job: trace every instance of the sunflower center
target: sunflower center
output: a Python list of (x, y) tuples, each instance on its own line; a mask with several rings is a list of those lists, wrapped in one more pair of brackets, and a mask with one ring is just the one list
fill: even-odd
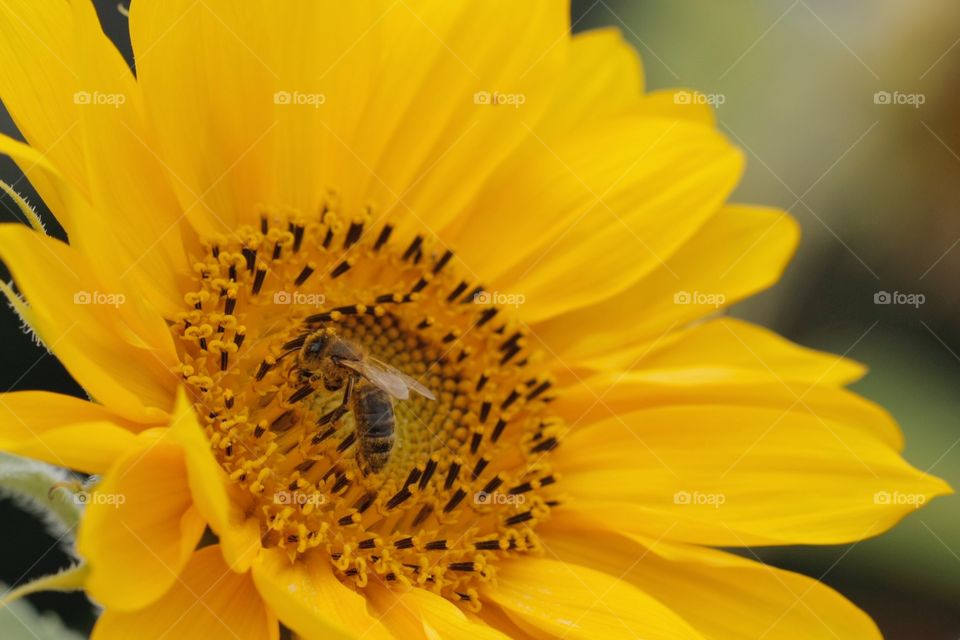
[(350, 220), (328, 209), (314, 221), (297, 215), (263, 217), (259, 228), (241, 227), (233, 235), (207, 239), (204, 256), (195, 264), (195, 287), (174, 327), (181, 344), (181, 368), (216, 457), (248, 505), (248, 513), (260, 518), (263, 546), (283, 548), (303, 562), (326, 554), (341, 578), (365, 587), (372, 573), (386, 583), (426, 585), (449, 598), (478, 603), (474, 582), (492, 579), (498, 557), (539, 549), (534, 527), (556, 503), (548, 453), (558, 444), (559, 421), (547, 413), (552, 381), (544, 375), (513, 311), (484, 303), (483, 289), (462, 276), (451, 251), (434, 250), (424, 237), (397, 239), (390, 225), (374, 226), (368, 214)]

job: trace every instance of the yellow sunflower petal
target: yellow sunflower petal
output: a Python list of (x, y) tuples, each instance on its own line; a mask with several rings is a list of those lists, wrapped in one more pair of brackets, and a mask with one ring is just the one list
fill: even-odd
[(233, 573), (224, 563), (219, 549), (215, 544), (193, 553), (176, 583), (158, 600), (144, 609), (130, 612), (122, 612), (108, 608), (98, 620), (91, 636), (92, 640), (120, 640), (130, 638), (202, 638), (206, 640), (278, 640), (279, 628), (275, 615), (267, 608), (257, 592), (249, 575)]
[(569, 9), (563, 1), (539, 0), (519, 3), (508, 0), (491, 0), (480, 3), (419, 0), (394, 5), (387, 0), (382, 6), (388, 9), (379, 30), (382, 46), (388, 50), (365, 109), (364, 124), (353, 140), (345, 141), (359, 157), (358, 168), (366, 183), (357, 193), (387, 211), (396, 211), (399, 229), (439, 230), (455, 219), (505, 157), (524, 141), (550, 104), (568, 54)]
[(834, 354), (814, 350), (797, 345), (762, 327), (733, 318), (722, 318), (701, 324), (648, 345), (637, 363), (645, 368), (719, 367), (766, 372), (784, 381), (839, 386), (850, 384), (860, 379), (866, 372), (866, 368), (853, 360)]
[(720, 207), (739, 177), (742, 163), (741, 155), (714, 131), (699, 124), (674, 120), (622, 117), (592, 125), (506, 164), (483, 193), (457, 238), (459, 254), (467, 268), (485, 279), (490, 289), (524, 296), (523, 318), (535, 322), (606, 298), (624, 289), (666, 259)]
[(490, 602), (485, 602), (477, 617), (481, 619), (489, 626), (498, 630), (505, 635), (515, 640), (534, 640), (537, 638), (544, 637), (544, 633), (534, 627), (522, 628), (515, 623), (503, 609)]
[(61, 1), (40, 4), (26, 0), (10, 0), (0, 4), (0, 56), (5, 62), (0, 68), (0, 98), (21, 132), (30, 144), (45, 156), (78, 187), (82, 188), (88, 183), (82, 142), (83, 130), (80, 126), (74, 94), (80, 80), (72, 55), (73, 34), (68, 3)]
[(193, 408), (182, 389), (179, 393), (170, 429), (171, 439), (183, 446), (190, 488), (196, 507), (220, 539), (220, 545), (231, 568), (240, 572), (247, 571), (261, 546), (259, 521), (255, 518), (248, 518), (234, 487), (210, 451), (210, 443), (202, 431)]
[(345, 586), (334, 576), (326, 554), (314, 554), (301, 557), (292, 563), (284, 550), (275, 548), (262, 552), (252, 567), (253, 579), (262, 597), (283, 623), (301, 637), (309, 640), (318, 639), (357, 638), (386, 639), (393, 638), (374, 617), (368, 614), (364, 597)]
[(554, 99), (554, 103), (537, 126), (537, 134), (545, 139), (550, 139), (595, 120), (614, 115), (641, 99), (643, 85), (643, 71), (637, 51), (625, 41), (620, 29), (609, 28), (593, 30), (577, 34), (571, 40), (567, 66), (562, 75), (562, 83)]
[(482, 622), (472, 620), (455, 605), (448, 600), (422, 588), (411, 588), (401, 592), (387, 588), (380, 584), (371, 584), (366, 592), (379, 618), (396, 638), (431, 640), (443, 638), (478, 638), (482, 640), (505, 640), (509, 637)]
[(562, 560), (586, 566), (622, 578), (673, 609), (706, 637), (745, 640), (764, 638), (771, 640), (797, 640), (842, 638), (877, 639), (881, 637), (874, 623), (866, 614), (829, 587), (811, 578), (713, 549), (675, 544), (581, 528), (582, 522), (570, 513), (553, 520), (544, 527), (545, 545)]
[(66, 395), (37, 391), (25, 391), (0, 394), (0, 450), (40, 460), (87, 473), (103, 473), (122, 455), (136, 445), (137, 439), (131, 429), (132, 424), (121, 420), (103, 406)]
[[(80, 94), (87, 102), (78, 105), (78, 115), (84, 134), (90, 194), (94, 215), (84, 218), (82, 226), (71, 231), (70, 238), (104, 272), (113, 272), (169, 317), (182, 308), (183, 277), (191, 271), (185, 252), (184, 228), (180, 208), (155, 150), (156, 144), (145, 123), (139, 89), (129, 68), (101, 30), (93, 4), (87, 0), (52, 4), (71, 15), (75, 46), (71, 54), (79, 80)], [(137, 212), (137, 220), (131, 221), (130, 212)]]
[(896, 451), (902, 450), (904, 442), (902, 432), (893, 419), (882, 407), (847, 390), (803, 383), (788, 383), (761, 373), (719, 368), (693, 368), (676, 370), (645, 370), (600, 374), (559, 392), (554, 408), (558, 415), (565, 417), (570, 424), (587, 424), (639, 410), (667, 406), (713, 405), (755, 407), (803, 413), (832, 422), (839, 422), (879, 439)]
[[(175, 311), (180, 299), (176, 275), (188, 269), (178, 223), (179, 209), (154, 154), (139, 103), (139, 91), (130, 69), (102, 31), (91, 1), (46, 3), (41, 12), (34, 3), (13, 0), (0, 7), (0, 50), (7, 62), (0, 73), (0, 96), (28, 142), (48, 159), (93, 206), (74, 211), (79, 202), (65, 204), (46, 174), (21, 154), (12, 154), (67, 230), (72, 243), (87, 254), (99, 272), (117, 274), (166, 311)], [(138, 211), (141, 224), (130, 224), (129, 211)]]
[(142, 435), (141, 446), (125, 454), (107, 473), (91, 496), (78, 536), (78, 550), (92, 568), (86, 588), (92, 597), (109, 608), (124, 610), (138, 609), (156, 600), (175, 583), (201, 537), (205, 524), (199, 512), (193, 505), (181, 448), (158, 439), (148, 440)]
[(177, 378), (171, 371), (177, 361), (169, 331), (161, 318), (155, 315), (151, 317), (140, 308), (137, 297), (112, 284), (104, 285), (94, 274), (88, 263), (75, 250), (60, 242), (37, 233), (21, 224), (0, 225), (0, 256), (11, 272), (17, 285), (29, 304), (29, 322), (44, 342), (91, 396), (123, 417), (138, 421), (156, 423), (170, 407)]
[(610, 575), (583, 566), (554, 560), (526, 557), (501, 565), (498, 569), (497, 587), (485, 590), (486, 596), (505, 609), (509, 616), (522, 627), (531, 630), (532, 635), (586, 639), (622, 637), (641, 637), (649, 640), (701, 638), (699, 634), (671, 609), (640, 590)]
[(797, 410), (714, 405), (668, 407), (639, 411), (575, 429), (555, 454), (556, 469), (563, 474), (563, 488), (571, 494), (570, 508), (607, 527), (658, 537), (664, 534), (681, 541), (721, 546), (804, 543), (833, 544), (862, 539), (880, 533), (935, 496), (952, 492), (946, 482), (910, 467), (890, 445), (863, 427), (853, 427)]
[[(502, 158), (517, 145), (546, 106), (565, 50), (568, 16), (561, 3), (537, 1), (518, 6), (505, 0), (474, 5), (433, 1), (397, 3), (307, 3), (293, 11), (277, 11), (270, 2), (141, 3), (132, 7), (131, 32), (148, 113), (160, 135), (163, 158), (182, 183), (179, 190), (184, 207), (199, 202), (210, 228), (232, 228), (237, 220), (251, 220), (258, 204), (295, 207), (306, 215), (318, 209), (326, 189), (335, 189), (344, 208), (352, 213), (371, 203), (378, 211), (397, 210), (398, 223), (440, 229), (462, 206)], [(530, 103), (522, 113), (474, 104), (474, 94), (481, 90), (522, 93)], [(506, 25), (501, 18), (508, 7), (516, 17)], [(199, 61), (193, 53), (199, 41), (205, 54)], [(207, 86), (215, 81), (218, 90), (211, 95)]]
[(0, 154), (6, 155), (16, 162), (25, 176), (35, 188), (43, 201), (65, 228), (70, 228), (69, 209), (65, 203), (70, 198), (64, 199), (61, 192), (65, 187), (66, 181), (45, 155), (29, 145), (4, 135), (0, 135)]
[(717, 124), (714, 110), (703, 98), (702, 94), (688, 90), (675, 89), (650, 92), (631, 112), (644, 117), (659, 117), (671, 119), (685, 119), (711, 126)]
[[(534, 332), (565, 362), (583, 362), (611, 354), (618, 362), (629, 356), (632, 342), (645, 343), (661, 337), (664, 332), (708, 314), (768, 287), (778, 280), (799, 239), (799, 227), (786, 213), (771, 209), (729, 205), (718, 212), (685, 244), (656, 269), (618, 296), (533, 325)], [(582, 269), (589, 274), (595, 274), (591, 269)]]
[[(130, 9), (130, 32), (146, 114), (158, 142), (158, 153), (167, 169), (184, 211), (202, 232), (234, 232), (241, 217), (251, 219), (265, 189), (270, 132), (275, 122), (269, 116), (273, 105), (266, 98), (270, 70), (228, 22), (230, 15), (221, 2), (197, 3), (186, 0), (172, 0), (161, 2), (134, 2)], [(261, 14), (265, 26), (284, 10)], [(253, 3), (236, 4), (236, 12), (245, 12)]]
[(238, 222), (255, 220), (260, 206), (295, 207), (308, 216), (317, 211), (326, 189), (349, 187), (335, 183), (345, 168), (335, 161), (350, 150), (349, 134), (362, 113), (367, 86), (376, 78), (370, 68), (379, 57), (377, 24), (386, 5), (363, 3), (306, 2), (277, 11), (273, 3), (261, 0), (239, 3), (216, 0), (209, 2), (140, 2), (131, 7), (130, 28), (147, 114), (159, 137), (159, 154), (173, 177), (183, 208), (200, 230), (234, 233)]

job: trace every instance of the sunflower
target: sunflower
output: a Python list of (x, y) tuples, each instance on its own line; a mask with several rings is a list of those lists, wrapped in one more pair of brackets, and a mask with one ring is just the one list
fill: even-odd
[(8, 186), (32, 225), (0, 226), (0, 255), (14, 277), (2, 290), (28, 326), (89, 394), (90, 401), (37, 390), (0, 395), (0, 448), (97, 476), (77, 538), (85, 592), (105, 608), (92, 637), (277, 638), (283, 629), (303, 638), (868, 638), (880, 635), (870, 618), (825, 585), (715, 547), (843, 543), (878, 534), (948, 486), (903, 461), (900, 430), (882, 409), (843, 388), (865, 372), (856, 362), (795, 346), (760, 328), (716, 312), (776, 281), (798, 242), (798, 227), (783, 211), (725, 203), (742, 170), (742, 155), (720, 134), (702, 95), (683, 91), (643, 92), (639, 59), (614, 29), (570, 35), (569, 7), (559, 1), (465, 3), (435, 0), (282, 3), (175, 0), (134, 2), (129, 15), (135, 75), (103, 33), (91, 2), (0, 2), (0, 96), (26, 140), (0, 139), (64, 228), (70, 244), (47, 236), (35, 212)]

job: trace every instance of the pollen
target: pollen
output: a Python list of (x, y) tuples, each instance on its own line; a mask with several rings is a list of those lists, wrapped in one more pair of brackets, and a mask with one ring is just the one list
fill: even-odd
[[(216, 459), (244, 498), (248, 513), (260, 520), (263, 547), (281, 547), (296, 562), (330, 561), (340, 579), (363, 589), (372, 578), (386, 585), (419, 585), (468, 606), (479, 607), (476, 585), (495, 578), (497, 561), (507, 556), (542, 551), (535, 530), (560, 500), (549, 458), (565, 426), (548, 412), (554, 384), (514, 310), (487, 304), (482, 285), (472, 281), (450, 251), (429, 237), (400, 237), (389, 223), (376, 222), (371, 210), (349, 217), (329, 206), (311, 218), (295, 213), (264, 212), (259, 224), (204, 241), (204, 256), (194, 264), (194, 285), (174, 326), (181, 354), (181, 375), (189, 388)], [(416, 393), (392, 400), (393, 439), (384, 463), (375, 472), (361, 464), (362, 433), (341, 388), (331, 390), (302, 362), (301, 351), (309, 336), (319, 334), (356, 344), (368, 356), (421, 383), (434, 398)]]

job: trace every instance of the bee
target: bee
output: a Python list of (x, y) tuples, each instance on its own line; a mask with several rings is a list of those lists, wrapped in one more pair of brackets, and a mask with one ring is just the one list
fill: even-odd
[[(387, 463), (394, 445), (396, 425), (393, 399), (407, 400), (411, 390), (428, 399), (435, 400), (434, 394), (421, 383), (391, 366), (370, 356), (357, 344), (321, 329), (307, 336), (298, 355), (298, 366), (302, 376), (309, 380), (305, 388), (312, 390), (312, 384), (319, 381), (329, 392), (344, 389), (341, 404), (318, 419), (317, 426), (323, 426), (338, 420), (349, 411), (353, 413), (356, 425), (358, 463), (364, 474), (379, 472)], [(305, 392), (298, 392), (296, 400), (303, 399)]]

